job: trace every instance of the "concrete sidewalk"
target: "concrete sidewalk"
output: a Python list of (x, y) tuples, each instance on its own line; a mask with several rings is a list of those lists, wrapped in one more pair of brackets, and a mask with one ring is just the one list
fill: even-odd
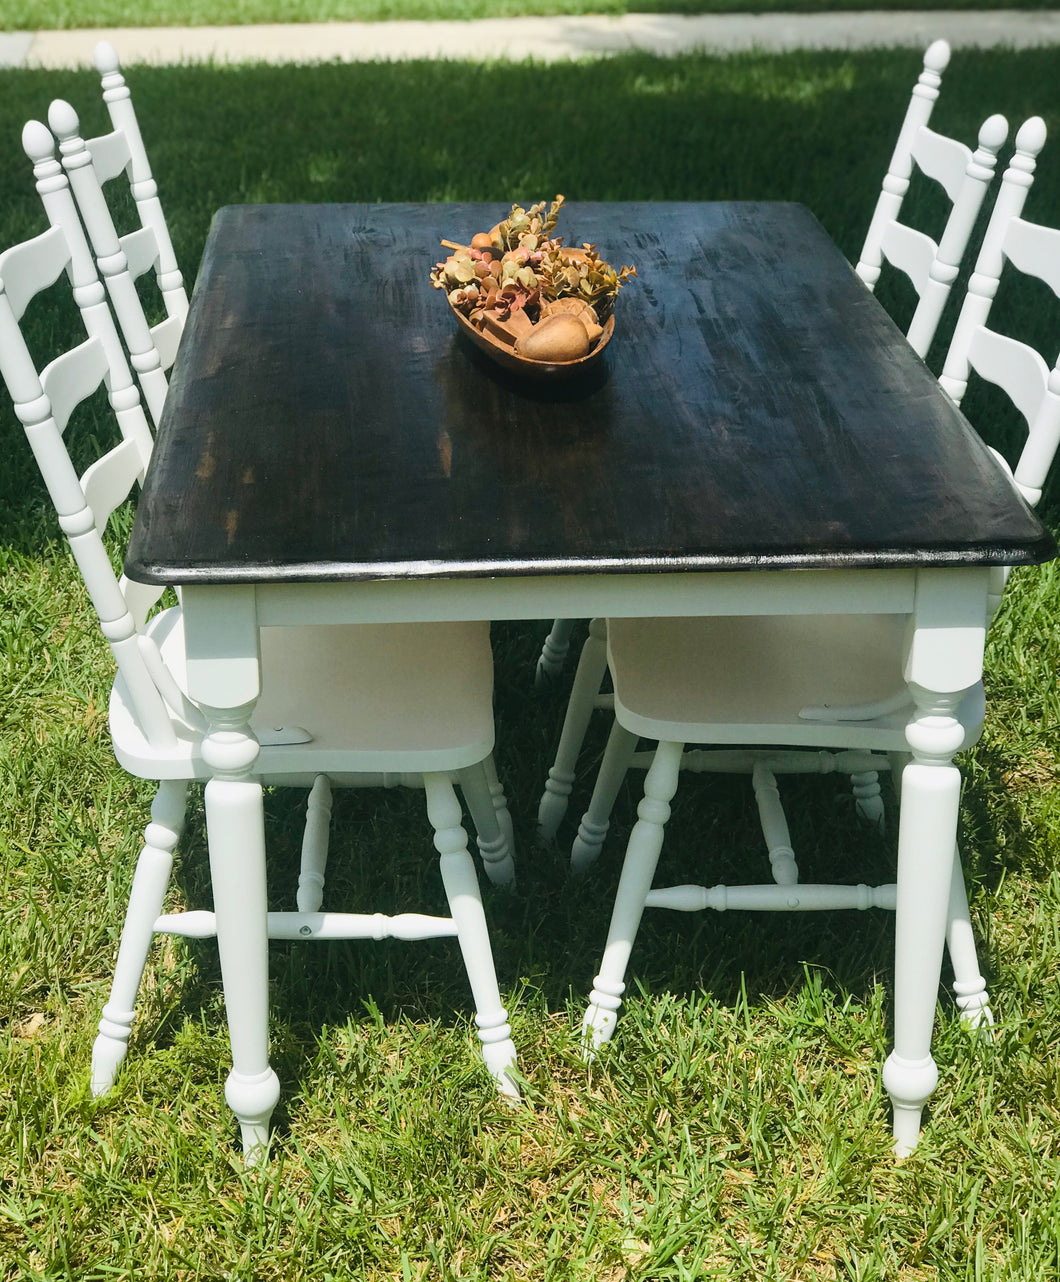
[(1004, 46), (1020, 48), (1060, 44), (1060, 11), (973, 11), (730, 14), (693, 16), (634, 14), (619, 16), (530, 17), (462, 22), (401, 22), (294, 24), (173, 29), (158, 28), (100, 29), (0, 34), (0, 67), (88, 67), (98, 39), (110, 40), (124, 63), (242, 62), (301, 63), (330, 60), (357, 61), (444, 58), (470, 60), (508, 59), (549, 61), (605, 56), (633, 49), (669, 55), (698, 49), (717, 52), (749, 50), (838, 49), (896, 46), (923, 48), (935, 38), (945, 37), (954, 48)]

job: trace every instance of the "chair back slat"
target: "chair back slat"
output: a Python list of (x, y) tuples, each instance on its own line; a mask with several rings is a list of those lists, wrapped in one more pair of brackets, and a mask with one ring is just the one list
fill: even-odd
[(131, 156), (128, 138), (123, 131), (116, 130), (111, 133), (87, 140), (86, 145), (91, 156), (93, 167), (101, 184), (118, 177), (131, 165)]
[(106, 525), (114, 511), (128, 498), (138, 480), (142, 479), (142, 464), (134, 441), (124, 440), (91, 464), (81, 477), (81, 486), (97, 527), (102, 530)]
[(972, 155), (971, 149), (961, 142), (923, 126), (917, 133), (912, 150), (913, 157), (918, 167), (928, 177), (939, 183), (943, 187), (952, 203), (958, 199)]
[(11, 248), (0, 255), (0, 277), (16, 321), (21, 320), (27, 306), (34, 296), (52, 285), (66, 268), (70, 260), (70, 251), (61, 230), (52, 228), (33, 239)]
[(1027, 423), (1032, 422), (1039, 410), (1047, 388), (1049, 368), (1039, 353), (1027, 344), (981, 326), (973, 336), (969, 356), (971, 365), (982, 378), (1001, 388), (1013, 403)]
[(1003, 241), (1003, 253), (1016, 269), (1037, 277), (1049, 286), (1056, 295), (1060, 298), (1060, 229), (1030, 223), (1020, 218), (1013, 218), (1008, 225)]
[(183, 331), (183, 325), (177, 317), (168, 317), (151, 329), (152, 338), (159, 354), (163, 370), (169, 370), (174, 363)]
[(162, 596), (164, 588), (158, 585), (139, 583), (129, 579), (123, 574), (119, 581), (119, 586), (138, 633), (144, 627), (150, 611)]
[(40, 374), (41, 386), (51, 405), (52, 415), (60, 434), (65, 432), (71, 414), (77, 406), (91, 395), (103, 384), (108, 371), (106, 356), (99, 339), (90, 338), (53, 360)]
[(894, 222), (887, 227), (880, 245), (885, 258), (897, 269), (903, 272), (909, 279), (918, 293), (922, 294), (930, 279), (931, 269), (938, 251), (938, 246), (930, 236), (905, 224)]
[(122, 251), (125, 255), (129, 273), (134, 280), (139, 278), (155, 267), (158, 259), (158, 247), (154, 232), (149, 228), (140, 228), (121, 237), (119, 243)]

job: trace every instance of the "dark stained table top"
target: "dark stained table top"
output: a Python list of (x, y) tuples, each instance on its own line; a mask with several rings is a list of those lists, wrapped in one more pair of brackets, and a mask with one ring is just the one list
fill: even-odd
[(657, 571), (1035, 562), (1055, 555), (1055, 543), (1000, 471), (982, 443), (807, 209), (786, 203), (568, 204), (556, 229), (570, 245), (592, 240), (611, 264), (635, 263), (639, 275), (618, 297), (616, 334), (592, 373), (557, 385), (528, 382), (499, 369), (461, 337), (428, 271), (445, 254), (440, 239), (468, 240), (508, 212), (499, 205), (312, 205), (227, 207), (214, 218), (125, 565), (132, 578), (152, 582), (323, 580), (637, 570)]

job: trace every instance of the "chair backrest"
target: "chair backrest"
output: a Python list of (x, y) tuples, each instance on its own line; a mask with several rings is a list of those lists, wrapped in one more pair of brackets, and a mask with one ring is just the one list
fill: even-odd
[(1003, 179), (956, 325), (940, 379), (942, 387), (958, 405), (964, 397), (971, 369), (1004, 391), (1027, 424), (1027, 436), (1012, 472), (1014, 482), (1032, 506), (1038, 503), (1050, 467), (1060, 442), (1060, 355), (1051, 369), (1034, 347), (986, 327), (1005, 265), (1043, 281), (1060, 300), (1060, 230), (1023, 220), (1022, 211), (1032, 182), (1037, 157), (1046, 139), (1046, 125), (1039, 116), (1025, 122), (1016, 136), (1016, 150)]
[(74, 257), (63, 226), (56, 222), (47, 231), (0, 254), (0, 374), (8, 389), (64, 531), (144, 732), (155, 746), (171, 746), (177, 737), (166, 699), (160, 691), (166, 676), (156, 647), (140, 633), (149, 610), (162, 593), (160, 588), (136, 584), (116, 575), (101, 535), (109, 518), (143, 476), (150, 454), (150, 432), (123, 433), (120, 443), (98, 457), (79, 478), (63, 436), (75, 408), (112, 379), (107, 342), (98, 331), (56, 357), (39, 372), (20, 325), (28, 303), (66, 273), (75, 280)]
[[(167, 314), (185, 319), (188, 308), (188, 299), (173, 249), (169, 231), (128, 87), (121, 71), (117, 52), (108, 41), (99, 41), (94, 49), (94, 66), (101, 76), (104, 101), (114, 127), (114, 133), (89, 140), (88, 145), (102, 183), (124, 169), (142, 226), (153, 229), (158, 249), (158, 256), (155, 264), (159, 288), (164, 298)], [(114, 135), (121, 135), (123, 141), (118, 141)]]
[(153, 421), (157, 426), (168, 388), (165, 372), (173, 363), (188, 307), (180, 286), (183, 303), (169, 313), (170, 299), (166, 299), (167, 317), (158, 324), (149, 327), (134, 282), (153, 269), (160, 283), (160, 248), (155, 227), (146, 224), (119, 238), (102, 184), (121, 170), (121, 164), (131, 164), (128, 137), (120, 130), (88, 143), (81, 137), (79, 119), (74, 109), (63, 100), (55, 100), (49, 108), (48, 123), (59, 141), (59, 152), (81, 217), (108, 292)]
[(136, 439), (145, 466), (152, 452), (152, 436), (124, 349), (77, 212), (67, 177), (55, 154), (55, 140), (46, 126), (37, 121), (29, 121), (23, 129), (21, 145), (33, 164), (35, 184), (50, 225), (61, 229), (70, 254), (66, 269), (73, 295), (88, 334), (99, 339), (107, 358), (107, 392), (123, 437)]
[[(927, 354), (995, 168), (997, 154), (1009, 133), (1004, 116), (991, 116), (981, 127), (975, 153), (962, 143), (930, 129), (927, 124), (938, 96), (941, 74), (949, 62), (950, 47), (941, 39), (930, 46), (925, 55), (923, 70), (913, 93), (856, 268), (870, 290), (875, 288), (885, 260), (909, 278), (919, 298), (907, 332), (908, 340), (921, 357)], [(930, 236), (899, 221), (899, 216), (910, 182), (914, 166), (943, 188), (952, 206), (938, 244)]]

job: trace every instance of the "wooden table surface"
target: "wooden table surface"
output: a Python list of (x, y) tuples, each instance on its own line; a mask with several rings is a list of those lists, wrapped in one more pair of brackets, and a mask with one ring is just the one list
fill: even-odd
[(983, 444), (806, 208), (786, 203), (571, 204), (557, 228), (569, 245), (591, 239), (612, 264), (634, 263), (639, 276), (618, 295), (616, 334), (594, 372), (570, 382), (537, 384), (503, 372), (459, 336), (442, 294), (427, 281), (444, 237), (465, 241), (507, 213), (497, 205), (312, 205), (227, 207), (214, 218), (125, 565), (131, 578), (154, 583), (247, 582), (610, 572), (1019, 563), (1051, 558), (1056, 545), (1006, 479)]

